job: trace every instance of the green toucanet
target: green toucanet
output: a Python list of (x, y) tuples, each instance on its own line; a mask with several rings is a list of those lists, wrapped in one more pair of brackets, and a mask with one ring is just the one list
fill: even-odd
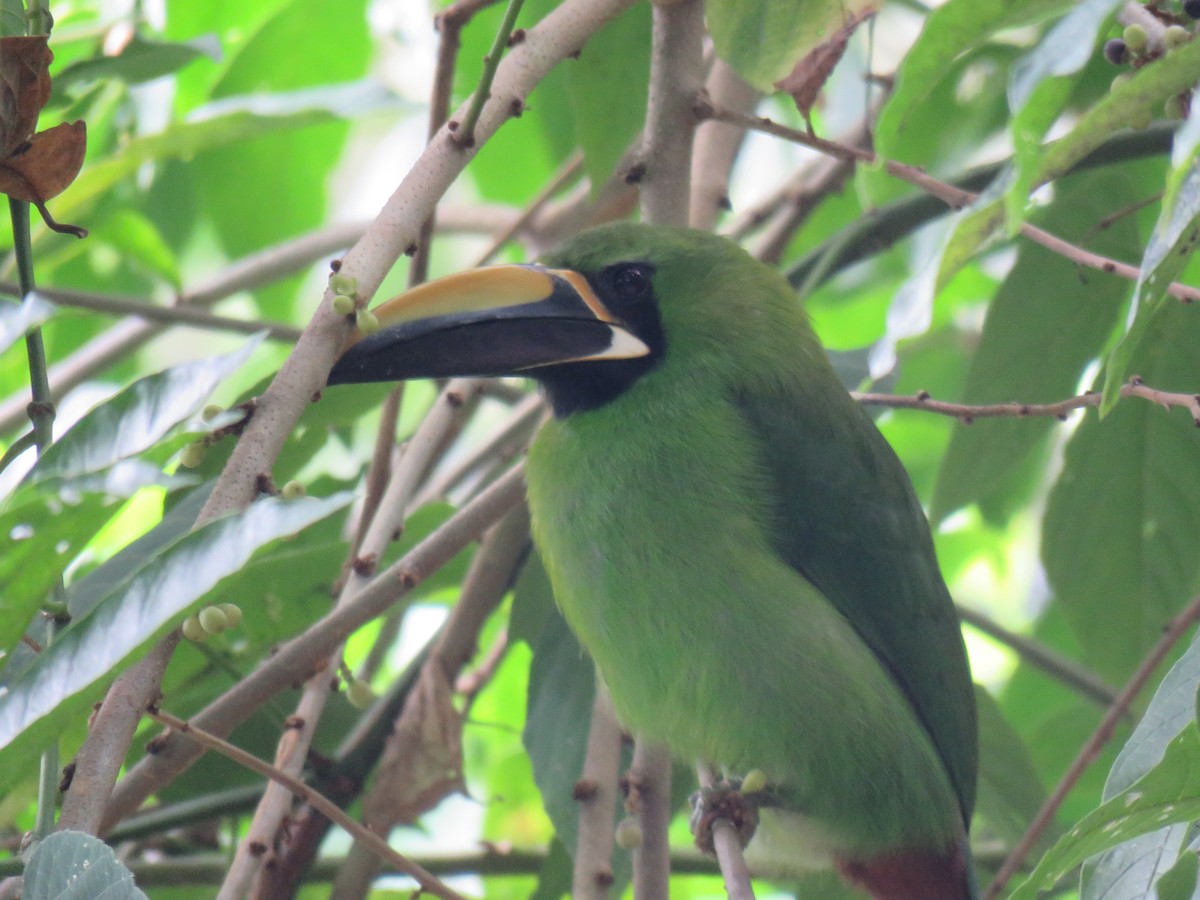
[(563, 614), (595, 661), (623, 724), (641, 736), (666, 742), (680, 759), (712, 761), (733, 775), (761, 769), (770, 784), (746, 858), (769, 874), (831, 865), (872, 897), (898, 900), (964, 900), (975, 895), (965, 837), (975, 798), (977, 739), (973, 693), (959, 623), (936, 562), (929, 529), (905, 471), (872, 422), (843, 389), (786, 280), (724, 238), (689, 230), (619, 223), (585, 233), (545, 258), (545, 266), (500, 266), (466, 272), (421, 286), (376, 308), (382, 330), (354, 342), (332, 370), (330, 384), (463, 375), (525, 374), (539, 382), (554, 413), (530, 449), (526, 476), (535, 537)]

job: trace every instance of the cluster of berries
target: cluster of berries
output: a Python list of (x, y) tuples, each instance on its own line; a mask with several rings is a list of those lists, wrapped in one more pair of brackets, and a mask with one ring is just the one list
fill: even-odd
[(189, 640), (198, 643), (205, 641), (211, 635), (215, 635), (236, 627), (242, 622), (243, 612), (235, 603), (223, 603), (207, 606), (185, 620), (181, 628), (183, 636)]
[(340, 316), (354, 315), (356, 326), (363, 336), (379, 331), (380, 325), (374, 313), (359, 305), (357, 294), (357, 281), (352, 277), (336, 272), (330, 278), (330, 287), (334, 294), (331, 302), (333, 310)]
[[(1180, 7), (1183, 15), (1179, 16), (1160, 8), (1156, 3), (1147, 4), (1146, 8), (1162, 26), (1162, 32), (1153, 40), (1144, 25), (1135, 22), (1125, 26), (1120, 37), (1109, 39), (1103, 47), (1104, 57), (1113, 65), (1128, 66), (1137, 69), (1190, 42), (1194, 37), (1190, 20), (1200, 19), (1200, 0), (1184, 0)], [(1192, 92), (1186, 91), (1167, 99), (1163, 113), (1169, 118), (1185, 118), (1189, 110)], [(1133, 128), (1144, 128), (1149, 124), (1150, 115), (1148, 110), (1144, 117), (1129, 123)], [(1117, 88), (1132, 77), (1132, 73), (1126, 72), (1115, 77), (1111, 87)]]

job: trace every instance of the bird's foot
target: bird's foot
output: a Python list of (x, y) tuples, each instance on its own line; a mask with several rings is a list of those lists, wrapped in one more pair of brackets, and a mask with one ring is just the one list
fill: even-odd
[(742, 779), (727, 779), (708, 787), (702, 788), (691, 796), (692, 814), (690, 818), (690, 825), (696, 844), (702, 852), (712, 855), (714, 851), (712, 830), (715, 822), (721, 818), (733, 826), (744, 848), (754, 835), (759, 823), (759, 810), (762, 805), (770, 805), (770, 791), (762, 774), (755, 770)]

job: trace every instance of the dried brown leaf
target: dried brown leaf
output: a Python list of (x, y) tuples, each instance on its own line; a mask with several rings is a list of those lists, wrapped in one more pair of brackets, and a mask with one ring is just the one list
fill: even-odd
[[(831, 38), (819, 45), (798, 61), (790, 74), (775, 84), (776, 88), (792, 95), (798, 109), (808, 122), (811, 111), (827, 79), (845, 52), (849, 39), (858, 26), (874, 14), (876, 9), (868, 7), (853, 15)], [(811, 132), (811, 120), (808, 126)]]
[(418, 684), (410, 695), (383, 752), (374, 783), (364, 799), (364, 823), (378, 833), (384, 834), (397, 823), (412, 823), (450, 794), (464, 789), (462, 770), (461, 717), (452, 702), (453, 692), (440, 662), (435, 659), (424, 665)]
[(6, 157), (19, 150), (34, 134), (38, 116), (50, 96), (51, 84), (48, 69), (53, 56), (47, 44), (48, 35), (14, 36), (0, 38), (0, 157)]
[(0, 192), (16, 199), (40, 205), (60, 193), (75, 179), (82, 165), (86, 147), (86, 126), (81, 120), (73, 123), (62, 123), (35, 135), (20, 151), (0, 160)]

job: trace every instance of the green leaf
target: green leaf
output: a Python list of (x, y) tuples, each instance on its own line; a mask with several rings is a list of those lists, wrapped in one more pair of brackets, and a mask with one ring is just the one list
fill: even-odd
[(704, 10), (716, 53), (750, 84), (765, 92), (771, 92), (776, 82), (784, 78), (807, 53), (833, 36), (836, 31), (864, 10), (876, 5), (874, 0), (794, 0), (785, 4), (768, 0), (709, 0)]
[[(876, 147), (881, 157), (915, 162), (927, 167), (931, 162), (927, 155), (904, 152), (915, 142), (927, 142), (931, 134), (946, 134), (950, 149), (960, 137), (963, 118), (978, 113), (976, 99), (960, 104), (955, 97), (973, 58), (979, 62), (972, 70), (994, 86), (1002, 84), (997, 69), (1008, 64), (1007, 59), (996, 55), (996, 46), (988, 47), (996, 31), (1028, 25), (1070, 4), (1067, 0), (950, 0), (931, 11), (916, 42), (903, 59), (897, 72), (894, 89), (882, 111), (874, 135)], [(888, 174), (860, 166), (859, 178), (876, 204), (896, 196), (902, 189)], [(945, 105), (954, 101), (954, 114), (946, 115)], [(959, 153), (968, 149), (959, 145)], [(964, 160), (952, 160), (959, 166)]]
[[(1155, 889), (1158, 900), (1192, 900), (1197, 887), (1200, 859), (1195, 852), (1187, 852), (1180, 855), (1174, 866), (1155, 883)], [(1114, 897), (1118, 895), (1108, 895)]]
[(48, 481), (22, 488), (11, 498), (0, 518), (0, 533), (5, 541), (5, 550), (0, 557), (0, 617), (13, 627), (0, 629), (0, 651), (10, 651), (20, 637), (21, 629), (44, 601), (58, 580), (86, 545), (111, 520), (113, 508), (142, 488), (151, 485), (174, 486), (187, 483), (186, 479), (166, 476), (156, 467), (137, 460), (124, 460), (100, 474), (76, 479)]
[(567, 82), (579, 145), (583, 153), (585, 167), (594, 194), (611, 177), (621, 157), (642, 127), (647, 96), (650, 58), (651, 5), (643, 3), (633, 6), (604, 27), (585, 44), (581, 57), (567, 67)]
[(50, 478), (72, 478), (103, 470), (118, 461), (142, 452), (153, 446), (177, 425), (196, 413), (219, 383), (243, 364), (263, 340), (259, 334), (232, 353), (183, 364), (137, 381), (90, 412), (47, 449), (27, 477), (27, 483), (34, 484)]
[(1044, 802), (1046, 793), (1025, 743), (1014, 730), (992, 696), (977, 684), (975, 692), (979, 714), (980, 758), (977, 811), (1003, 840), (1014, 844), (1022, 837)]
[(1130, 839), (1167, 826), (1200, 818), (1200, 733), (1194, 728), (1186, 728), (1168, 747), (1163, 759), (1157, 766), (1127, 789), (1099, 807), (1068, 831), (1041, 860), (1030, 877), (1013, 892), (1009, 900), (1030, 900), (1065, 877), (1084, 860)]
[[(172, 507), (157, 525), (86, 575), (68, 585), (65, 598), (68, 614), (74, 620), (89, 613), (99, 601), (190, 531), (213, 486), (209, 483), (189, 492), (186, 498)], [(81, 529), (83, 540), (73, 535), (62, 538), (51, 530), (54, 526), (73, 520), (86, 519), (74, 509), (71, 516), (51, 516), (42, 526), (49, 534), (41, 548), (31, 553), (21, 554), (21, 545), (14, 543), (14, 550), (25, 558), (41, 560), (43, 564), (38, 566), (10, 566), (6, 558), (0, 556), (0, 583), (10, 583), (13, 589), (8, 595), (14, 606), (0, 599), (0, 615), (7, 621), (24, 621), (29, 619), (60, 573), (63, 565), (47, 566), (44, 561), (53, 557), (47, 547), (57, 549), (59, 540), (72, 540), (76, 548), (93, 535), (98, 526), (93, 523)], [(0, 671), (0, 687), (9, 685), (37, 658), (37, 654), (23, 642), (7, 647), (9, 631), (0, 631), (9, 652)], [(47, 644), (47, 622), (42, 616), (34, 616), (25, 634), (39, 646)], [(30, 570), (37, 571), (37, 584), (29, 584)], [(0, 520), (0, 534), (7, 521)], [(76, 554), (62, 553), (68, 560)], [(14, 628), (11, 640), (18, 639)]]
[(1200, 160), (1194, 157), (1187, 161), (1186, 171), (1181, 180), (1177, 171), (1172, 173), (1170, 184), (1177, 185), (1172, 192), (1172, 203), (1165, 198), (1162, 210), (1143, 257), (1130, 309), (1127, 331), (1112, 352), (1106, 366), (1101, 411), (1106, 414), (1117, 401), (1139, 345), (1145, 339), (1152, 323), (1165, 306), (1177, 305), (1179, 301), (1168, 296), (1167, 290), (1191, 256), (1200, 238), (1196, 228), (1200, 215)]
[(1014, 64), (1009, 85), (1010, 106), (1013, 114), (1011, 128), (1015, 152), (1013, 162), (1015, 175), (1005, 196), (1009, 233), (1015, 233), (1024, 217), (1044, 136), (1064, 107), (1073, 87), (1073, 80), (1068, 78), (1081, 72), (1093, 56), (1098, 35), (1122, 0), (1084, 0), (1051, 28), (1037, 46)]
[(268, 498), (255, 502), (242, 513), (207, 523), (175, 544), (170, 550), (154, 559), (96, 605), (91, 614), (70, 624), (0, 699), (0, 783), (10, 783), (57, 731), (87, 708), (97, 687), (135, 661), (153, 642), (179, 623), (186, 613), (201, 603), (223, 578), (240, 570), (260, 547), (318, 521), (349, 504), (352, 495), (345, 493), (321, 500), (309, 498), (291, 502)]
[(119, 862), (112, 848), (92, 835), (76, 831), (60, 831), (49, 835), (38, 843), (24, 871), (24, 882), (21, 896), (26, 900), (146, 900), (146, 895), (135, 886), (132, 872)]
[(211, 37), (203, 37), (184, 43), (150, 41), (136, 35), (118, 54), (111, 56), (98, 56), (71, 64), (56, 74), (53, 80), (52, 104), (62, 102), (65, 92), (70, 86), (89, 81), (123, 81), (128, 84), (140, 84), (175, 72), (199, 57), (206, 56), (217, 59), (221, 53), (219, 44)]
[[(1195, 721), (1196, 686), (1200, 681), (1200, 637), (1195, 637), (1185, 654), (1164, 677), (1147, 709), (1112, 766), (1104, 790), (1103, 799), (1107, 801), (1128, 789), (1162, 760), (1170, 742)], [(1188, 824), (1179, 823), (1132, 839), (1088, 861), (1084, 867), (1081, 880), (1082, 896), (1086, 898), (1145, 897), (1167, 869), (1174, 866), (1189, 830)]]
[(117, 210), (110, 216), (97, 223), (89, 223), (90, 236), (95, 240), (110, 245), (126, 259), (135, 262), (151, 274), (164, 280), (178, 291), (182, 289), (182, 282), (175, 253), (166, 242), (158, 228), (149, 218), (133, 209), (126, 208)]
[[(1198, 563), (1193, 536), (1200, 531), (1200, 433), (1183, 409), (1168, 411), (1132, 397), (1121, 402), (1103, 421), (1088, 412), (1067, 447), (1062, 472), (1049, 498), (1043, 526), (1042, 556), (1050, 583), (1083, 648), (1085, 662), (1115, 684), (1123, 682), (1160, 635), (1162, 628), (1195, 591)], [(1200, 325), (1186, 306), (1168, 307), (1155, 319), (1133, 362), (1149, 383), (1165, 390), (1194, 390), (1200, 365)]]
[(27, 333), (48, 320), (58, 309), (35, 292), (28, 295), (20, 302), (0, 301), (0, 354)]
[[(992, 300), (960, 401), (967, 404), (1056, 401), (1073, 393), (1087, 364), (1101, 352), (1116, 322), (1128, 291), (1126, 280), (1098, 273), (1083, 277), (1075, 264), (1037, 245), (1022, 242), (1016, 262)], [(1023, 500), (1032, 480), (1040, 477), (1048, 439), (1060, 423), (1044, 418), (982, 418), (968, 427), (955, 429), (940, 469), (929, 514), (935, 524), (960, 507), (975, 501), (989, 522), (1003, 523)], [(1093, 224), (1113, 210), (1136, 202), (1126, 179), (1105, 172), (1085, 173), (1064, 181), (1039, 225), (1069, 240), (1088, 239), (1090, 250), (1117, 258), (1128, 258), (1140, 242), (1135, 220), (1126, 216), (1096, 234)], [(1037, 366), (1014, 365), (1013, 360), (1038, 360)]]

